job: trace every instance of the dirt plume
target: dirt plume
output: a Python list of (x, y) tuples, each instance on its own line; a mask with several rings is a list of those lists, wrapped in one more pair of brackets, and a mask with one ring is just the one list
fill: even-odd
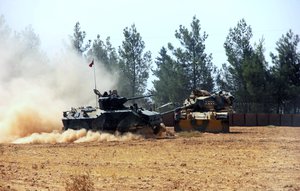
[[(5, 30), (5, 25), (0, 21), (0, 64), (1, 68), (0, 73), (0, 143), (7, 142), (11, 142), (19, 138), (29, 136), (34, 133), (49, 133), (62, 128), (61, 120), (63, 111), (68, 110), (72, 107), (88, 105), (95, 106), (95, 97), (93, 93), (94, 84), (93, 69), (87, 66), (90, 61), (79, 55), (67, 45), (54, 56), (50, 58), (40, 50), (39, 39), (30, 27), (14, 35), (9, 30)], [(105, 90), (113, 89), (118, 79), (115, 75), (108, 72), (102, 64), (95, 60), (96, 73), (98, 84), (98, 89), (102, 92)]]
[(139, 135), (131, 134), (133, 133), (128, 133), (121, 135), (114, 135), (109, 133), (99, 132), (86, 131), (85, 129), (78, 130), (74, 130), (70, 129), (69, 130), (62, 132), (55, 131), (51, 133), (34, 133), (29, 136), (17, 139), (12, 143), (19, 144), (41, 144), (48, 143), (46, 144), (64, 143), (77, 143), (90, 142), (111, 141), (126, 141), (142, 139), (143, 137)]

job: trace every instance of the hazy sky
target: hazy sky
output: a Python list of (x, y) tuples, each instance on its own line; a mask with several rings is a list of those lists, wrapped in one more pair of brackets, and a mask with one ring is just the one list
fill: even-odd
[(274, 52), (276, 41), (285, 33), (290, 29), (296, 34), (300, 34), (300, 0), (209, 0), (205, 1), (199, 0), (126, 0), (0, 0), (0, 14), (4, 15), (7, 23), (12, 29), (18, 31), (23, 30), (26, 26), (31, 25), (40, 38), (43, 49), (51, 55), (60, 51), (68, 39), (68, 36), (72, 34), (75, 23), (79, 21), (82, 29), (86, 31), (88, 39), (94, 40), (99, 33), (103, 41), (109, 35), (114, 48), (120, 46), (123, 39), (123, 28), (132, 26), (133, 22), (145, 42), (146, 50), (151, 50), (153, 61), (158, 55), (159, 50), (169, 42), (176, 44), (178, 43), (174, 36), (176, 30), (182, 25), (189, 27), (194, 15), (200, 20), (202, 31), (206, 31), (209, 36), (206, 42), (206, 53), (212, 53), (213, 57), (213, 63), (218, 66), (227, 61), (223, 46), (226, 37), (230, 27), (235, 27), (238, 21), (244, 17), (248, 25), (251, 25), (253, 32), (253, 42), (258, 42), (259, 38), (265, 37), (266, 59), (270, 61), (269, 55), (270, 51)]

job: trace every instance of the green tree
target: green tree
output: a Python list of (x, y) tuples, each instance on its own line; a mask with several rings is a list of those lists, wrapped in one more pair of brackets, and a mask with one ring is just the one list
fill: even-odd
[(227, 83), (231, 85), (229, 90), (235, 95), (237, 100), (241, 102), (247, 102), (248, 94), (245, 80), (243, 74), (246, 65), (251, 63), (251, 58), (253, 54), (253, 49), (250, 44), (250, 40), (253, 36), (251, 27), (247, 25), (244, 19), (243, 19), (238, 22), (237, 27), (230, 28), (229, 33), (224, 44), (225, 51), (227, 56), (227, 60), (229, 64), (227, 67), (229, 76), (228, 76), (231, 81), (227, 80)]
[(155, 62), (157, 66), (156, 70), (153, 71), (153, 73), (158, 79), (153, 81), (154, 89), (154, 95), (155, 93), (154, 99), (155, 103), (159, 106), (170, 102), (173, 103), (177, 103), (181, 104), (186, 96), (186, 88), (187, 84), (184, 76), (183, 68), (174, 60), (167, 53), (167, 51), (163, 46)]
[(79, 21), (77, 22), (74, 27), (74, 32), (72, 37), (71, 38), (72, 45), (75, 50), (76, 50), (79, 55), (81, 55), (90, 48), (91, 42), (91, 40), (88, 40), (88, 41), (85, 45), (84, 42), (86, 36), (86, 32), (81, 30)]
[(245, 81), (246, 89), (249, 96), (248, 101), (248, 102), (252, 103), (249, 108), (251, 112), (269, 112), (270, 108), (270, 98), (271, 94), (269, 91), (269, 84), (268, 82), (269, 72), (267, 69), (267, 63), (265, 59), (264, 54), (263, 40), (262, 39), (256, 47), (255, 47), (252, 55), (249, 59), (245, 61), (245, 63), (243, 71), (243, 77)]
[(94, 41), (91, 48), (88, 52), (88, 56), (96, 59), (106, 66), (107, 69), (111, 71), (115, 69), (117, 69), (118, 63), (118, 56), (116, 50), (112, 45), (110, 41), (110, 37), (107, 37), (105, 42), (101, 40), (100, 35), (97, 35), (97, 37)]
[(237, 110), (241, 112), (266, 112), (270, 109), (263, 103), (269, 100), (270, 95), (267, 90), (269, 89), (267, 82), (269, 76), (268, 72), (267, 63), (265, 59), (264, 54), (263, 39), (257, 45), (253, 47), (250, 43), (252, 36), (252, 30), (250, 26), (249, 27), (243, 18), (238, 23), (236, 27), (230, 28), (229, 33), (224, 44), (225, 51), (227, 56), (227, 60), (230, 65), (224, 65), (223, 68), (225, 76), (221, 77), (218, 74), (217, 80), (220, 87), (226, 85), (227, 90), (233, 93), (236, 98), (236, 101), (240, 103), (247, 104)]
[(121, 89), (120, 89), (123, 95), (131, 96), (135, 96), (144, 93), (147, 84), (147, 80), (149, 76), (149, 72), (151, 61), (151, 53), (148, 51), (144, 53), (145, 45), (144, 41), (142, 39), (141, 35), (137, 31), (134, 23), (130, 28), (126, 27), (123, 32), (125, 39), (122, 43), (122, 47), (119, 47), (120, 63), (121, 77), (120, 75), (121, 80), (119, 85)]
[(216, 72), (217, 72), (216, 79), (217, 90), (222, 90), (226, 91), (233, 92), (232, 90), (233, 88), (231, 83), (228, 83), (233, 81), (231, 73), (229, 72), (230, 70), (228, 65), (224, 63), (223, 62), (221, 69), (217, 69)]
[(186, 78), (189, 82), (186, 90), (190, 92), (191, 90), (196, 89), (204, 89), (210, 91), (212, 91), (214, 87), (214, 82), (212, 74), (215, 70), (215, 68), (212, 63), (212, 55), (205, 53), (205, 41), (208, 36), (205, 31), (201, 35), (201, 29), (200, 22), (194, 15), (191, 25), (191, 31), (187, 28), (181, 25), (180, 24), (179, 30), (175, 30), (175, 37), (180, 41), (181, 47), (174, 49), (173, 53), (177, 60), (178, 64), (182, 65), (185, 72)]
[(299, 100), (300, 98), (299, 94), (300, 90), (300, 54), (297, 49), (299, 41), (299, 36), (294, 34), (290, 29), (286, 34), (281, 37), (276, 43), (277, 47), (276, 46), (277, 55), (272, 53), (270, 54), (272, 61), (274, 65), (271, 69), (272, 74), (273, 90), (274, 88), (273, 96), (277, 103), (277, 112), (280, 113), (291, 112), (296, 113), (300, 106)]

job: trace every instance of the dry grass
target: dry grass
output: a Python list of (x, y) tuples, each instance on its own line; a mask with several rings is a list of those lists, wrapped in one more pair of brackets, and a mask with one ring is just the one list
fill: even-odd
[(68, 191), (95, 191), (94, 184), (91, 178), (90, 173), (86, 172), (86, 173), (79, 175), (71, 175), (69, 179), (67, 181), (66, 179), (66, 183), (65, 190)]

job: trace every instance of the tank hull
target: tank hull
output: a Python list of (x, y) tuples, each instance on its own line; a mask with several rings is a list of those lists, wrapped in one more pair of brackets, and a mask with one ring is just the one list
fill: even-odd
[(117, 131), (122, 133), (129, 132), (134, 132), (142, 128), (150, 127), (156, 132), (160, 127), (161, 121), (162, 123), (161, 117), (159, 113), (146, 110), (134, 110), (128, 109), (122, 110), (104, 111), (95, 108), (89, 111), (85, 108), (80, 108), (73, 112), (67, 112), (62, 120), (63, 126), (63, 130), (73, 129), (76, 130), (83, 129), (95, 131), (103, 131), (112, 133)]
[(213, 119), (215, 120), (205, 120), (197, 119), (199, 120), (193, 119), (183, 119), (176, 123), (175, 122), (174, 129), (176, 132), (185, 131), (197, 131), (215, 133), (229, 133), (229, 122), (227, 121), (219, 120)]

